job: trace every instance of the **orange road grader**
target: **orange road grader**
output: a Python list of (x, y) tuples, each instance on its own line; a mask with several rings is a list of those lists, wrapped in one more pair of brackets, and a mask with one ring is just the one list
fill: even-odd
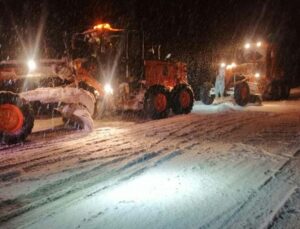
[(265, 100), (273, 100), (288, 99), (290, 92), (290, 88), (289, 81), (286, 76), (280, 60), (281, 55), (278, 51), (276, 44), (266, 42), (258, 41), (254, 43), (247, 43), (242, 46), (237, 48), (233, 48), (233, 55), (231, 55), (231, 60), (229, 64), (224, 61), (219, 64), (219, 75), (223, 73), (224, 75), (224, 91), (222, 95), (216, 94), (221, 92), (216, 91), (216, 87), (210, 83), (205, 83), (201, 90), (201, 98), (203, 103), (208, 105), (214, 102), (215, 97), (232, 96), (237, 104), (244, 107), (249, 102), (255, 102)]
[(139, 31), (119, 29), (114, 29), (108, 24), (99, 24), (88, 30), (72, 35), (71, 47), (68, 51), (68, 58), (57, 60), (37, 60), (31, 59), (27, 62), (21, 61), (0, 61), (0, 143), (11, 144), (24, 141), (32, 131), (36, 109), (41, 107), (55, 104), (55, 110), (60, 112), (65, 122), (80, 123), (82, 128), (91, 130), (93, 126), (92, 117), (100, 116), (107, 111), (123, 111), (127, 110), (142, 111), (149, 117), (153, 119), (158, 119), (167, 117), (171, 109), (174, 114), (186, 114), (191, 111), (194, 103), (194, 94), (187, 80), (187, 67), (185, 63), (160, 59), (160, 49), (155, 50), (151, 48), (150, 52), (145, 49), (144, 34)]
[(188, 114), (192, 109), (194, 101), (194, 95), (187, 79), (187, 67), (185, 63), (167, 60), (170, 54), (162, 61), (160, 57), (160, 45), (155, 51), (152, 46), (149, 50), (145, 48), (143, 32), (132, 30), (114, 29), (108, 24), (100, 24), (89, 30), (74, 35), (72, 41), (72, 53), (73, 59), (79, 59), (84, 60), (84, 65), (95, 78), (103, 85), (106, 92), (110, 92), (112, 98), (111, 99), (114, 109), (122, 111), (127, 110), (142, 111), (151, 118), (156, 119), (167, 117), (171, 109), (176, 114)]
[(97, 81), (85, 74), (84, 70), (77, 66), (77, 61), (68, 62), (66, 59), (58, 60), (29, 60), (28, 62), (18, 61), (4, 61), (0, 62), (0, 143), (12, 144), (23, 141), (31, 133), (34, 123), (35, 115), (39, 114), (41, 110), (45, 109), (43, 114), (54, 115), (54, 113), (60, 113), (64, 120), (76, 122), (77, 126), (90, 131), (93, 127), (92, 117), (95, 112), (95, 104), (103, 95), (103, 88)]

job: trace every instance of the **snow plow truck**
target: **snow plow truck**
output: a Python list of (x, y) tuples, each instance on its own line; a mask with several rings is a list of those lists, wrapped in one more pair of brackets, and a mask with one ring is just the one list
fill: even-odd
[(49, 60), (29, 60), (28, 62), (20, 61), (4, 61), (0, 62), (0, 143), (11, 144), (24, 141), (31, 132), (34, 124), (35, 115), (38, 115), (42, 109), (46, 109), (49, 115), (53, 115), (53, 112), (60, 113), (66, 122), (76, 122), (78, 127), (88, 130), (93, 129), (93, 122), (92, 117), (95, 112), (95, 105), (98, 100), (102, 98), (104, 93), (101, 85), (80, 68), (74, 66), (77, 61), (69, 62), (65, 59), (59, 60)]
[(145, 49), (143, 32), (133, 30), (115, 29), (108, 24), (99, 24), (88, 30), (73, 35), (68, 53), (68, 58), (57, 60), (38, 60), (30, 59), (26, 61), (1, 61), (0, 66), (0, 143), (12, 144), (24, 141), (31, 132), (33, 127), (35, 115), (43, 105), (49, 106), (54, 104), (54, 108), (62, 115), (64, 122), (76, 123), (82, 128), (90, 130), (94, 127), (92, 117), (100, 116), (107, 111), (123, 111), (127, 110), (142, 111), (152, 119), (166, 118), (171, 110), (176, 114), (186, 114), (191, 111), (194, 103), (194, 94), (187, 80), (187, 67), (185, 63), (166, 60), (160, 60), (159, 49), (156, 55), (153, 51), (149, 56)]
[(162, 61), (160, 57), (160, 45), (155, 51), (153, 47), (146, 49), (144, 42), (144, 34), (142, 31), (118, 29), (114, 29), (108, 24), (100, 24), (91, 29), (74, 35), (72, 41), (73, 59), (84, 59), (86, 67), (95, 78), (103, 85), (106, 91), (111, 91), (114, 109), (121, 111), (127, 110), (142, 111), (151, 118), (156, 119), (167, 117), (171, 109), (176, 114), (188, 114), (192, 109), (194, 101), (194, 95), (187, 79), (187, 65), (184, 63), (168, 59), (169, 55)]
[(219, 93), (215, 86), (209, 82), (205, 83), (201, 89), (201, 99), (203, 103), (208, 105), (213, 103), (215, 97), (232, 96), (237, 104), (244, 107), (249, 102), (260, 102), (263, 100), (273, 100), (288, 99), (290, 92), (290, 87), (289, 82), (280, 63), (280, 55), (277, 47), (274, 43), (270, 43), (259, 41), (255, 43), (247, 43), (242, 47), (233, 50), (233, 60), (226, 64), (226, 62), (220, 61), (219, 68), (219, 75), (224, 73), (224, 84), (225, 88), (223, 96), (216, 93)]

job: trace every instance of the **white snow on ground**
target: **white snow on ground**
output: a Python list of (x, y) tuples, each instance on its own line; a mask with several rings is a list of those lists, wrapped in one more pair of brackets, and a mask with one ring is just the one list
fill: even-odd
[(300, 223), (300, 90), (295, 90), (290, 101), (266, 102), (261, 106), (251, 105), (241, 108), (228, 101), (222, 104), (206, 106), (197, 101), (192, 114), (174, 116), (161, 120), (146, 120), (135, 116), (117, 117), (96, 121), (94, 132), (88, 133), (64, 128), (60, 119), (44, 120), (37, 120), (34, 132), (23, 145), (0, 146), (0, 228), (267, 228), (298, 228)]

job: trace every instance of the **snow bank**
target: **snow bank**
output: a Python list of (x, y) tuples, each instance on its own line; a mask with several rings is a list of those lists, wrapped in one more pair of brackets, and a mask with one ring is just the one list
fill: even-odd
[(213, 113), (220, 112), (235, 111), (239, 111), (243, 110), (243, 108), (230, 102), (226, 102), (217, 104), (206, 105), (199, 101), (197, 101), (194, 103), (193, 112), (198, 113)]

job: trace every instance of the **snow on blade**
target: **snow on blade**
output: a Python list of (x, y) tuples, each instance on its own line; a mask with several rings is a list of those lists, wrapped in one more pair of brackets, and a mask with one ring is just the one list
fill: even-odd
[(58, 111), (60, 111), (62, 115), (65, 119), (69, 119), (77, 123), (79, 123), (82, 128), (87, 131), (91, 131), (93, 128), (93, 121), (92, 116), (94, 112), (95, 106), (95, 99), (93, 95), (89, 92), (85, 90), (76, 88), (68, 87), (60, 87), (56, 88), (40, 88), (30, 91), (24, 92), (19, 95), (27, 101), (39, 101), (42, 103), (57, 103), (62, 104)]
[(40, 88), (33, 90), (25, 92), (20, 93), (20, 96), (26, 100), (31, 102), (32, 101), (39, 101), (42, 103), (58, 103), (77, 104), (81, 104), (85, 106), (90, 114), (93, 114), (94, 112), (95, 103), (95, 99), (93, 95), (89, 92), (85, 90), (77, 88), (67, 87), (59, 87), (53, 88), (47, 87), (49, 88)]
[(60, 109), (57, 110), (61, 112), (61, 113), (64, 118), (69, 119), (76, 122), (77, 123), (86, 131), (92, 131), (93, 129), (93, 120), (90, 113), (89, 113), (85, 107), (79, 104), (69, 104), (64, 106)]

